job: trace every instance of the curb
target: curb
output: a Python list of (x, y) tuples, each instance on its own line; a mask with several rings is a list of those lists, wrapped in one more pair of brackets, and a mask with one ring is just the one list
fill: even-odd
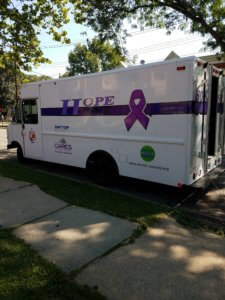
[(203, 225), (206, 225), (214, 229), (221, 229), (225, 230), (225, 220), (223, 219), (214, 217), (188, 209), (182, 208), (182, 209), (188, 217), (195, 219), (200, 223)]

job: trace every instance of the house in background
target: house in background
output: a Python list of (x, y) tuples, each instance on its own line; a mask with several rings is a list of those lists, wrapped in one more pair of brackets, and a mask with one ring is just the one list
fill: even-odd
[[(218, 55), (212, 54), (214, 55), (200, 56), (199, 57), (199, 58), (211, 64), (212, 64), (221, 69), (224, 70), (224, 77), (225, 75), (225, 57), (222, 59), (220, 59)], [(165, 59), (166, 60), (179, 58), (180, 56), (178, 54), (173, 51), (171, 51)]]
[(211, 64), (212, 64), (221, 69), (224, 70), (224, 75), (225, 73), (225, 58), (221, 59), (216, 55), (215, 54), (213, 55), (204, 56), (198, 57), (201, 59), (210, 63)]

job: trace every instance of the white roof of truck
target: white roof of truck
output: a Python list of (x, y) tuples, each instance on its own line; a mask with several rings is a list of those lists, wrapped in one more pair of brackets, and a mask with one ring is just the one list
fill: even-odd
[(119, 68), (107, 71), (92, 73), (82, 75), (78, 75), (67, 77), (60, 78), (48, 80), (33, 82), (21, 85), (24, 87), (28, 86), (41, 84), (45, 83), (62, 81), (75, 79), (76, 78), (85, 78), (97, 76), (100, 76), (104, 74), (109, 74), (113, 73), (126, 72), (130, 70), (140, 69), (149, 67), (150, 66), (158, 66), (170, 64), (186, 62), (198, 60), (204, 63), (204, 61), (194, 56), (190, 56), (190, 57), (179, 58), (177, 59), (173, 59), (162, 61), (145, 64), (143, 65), (133, 66), (125, 68)]

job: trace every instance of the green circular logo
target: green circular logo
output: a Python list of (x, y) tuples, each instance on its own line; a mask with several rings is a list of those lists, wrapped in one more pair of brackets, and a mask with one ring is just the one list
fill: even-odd
[(140, 154), (141, 154), (142, 159), (147, 162), (149, 162), (153, 160), (154, 160), (155, 156), (155, 152), (153, 148), (149, 146), (144, 146), (141, 150)]

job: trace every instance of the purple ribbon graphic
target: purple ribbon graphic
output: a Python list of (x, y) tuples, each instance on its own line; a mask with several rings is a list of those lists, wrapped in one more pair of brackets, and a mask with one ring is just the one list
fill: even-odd
[[(146, 102), (145, 97), (142, 90), (134, 90), (131, 95), (129, 104), (131, 111), (127, 117), (124, 120), (127, 130), (129, 131), (134, 124), (137, 119), (142, 125), (145, 129), (147, 129), (149, 121), (149, 117), (147, 117), (143, 112), (144, 107), (145, 109)], [(137, 104), (135, 103), (135, 99), (140, 99), (139, 103)]]

